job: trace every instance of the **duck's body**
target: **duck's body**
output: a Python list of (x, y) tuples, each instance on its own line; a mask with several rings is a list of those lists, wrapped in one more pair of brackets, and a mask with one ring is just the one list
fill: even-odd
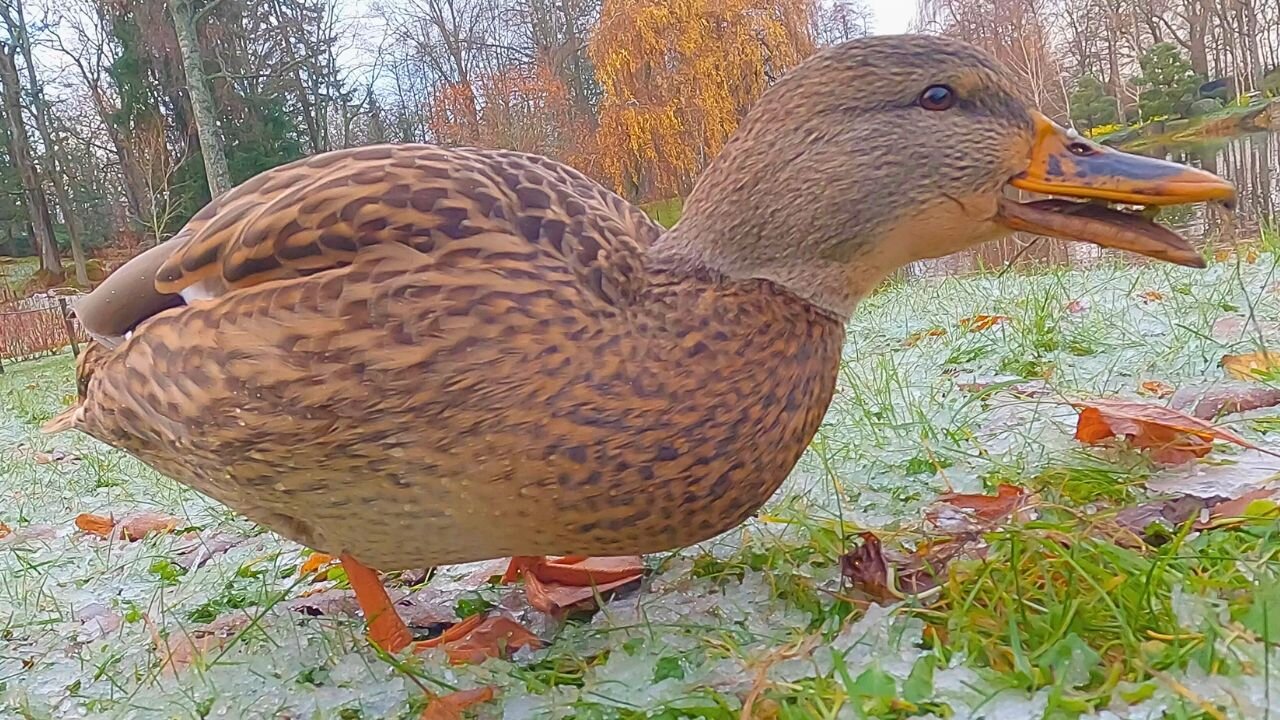
[(895, 269), (915, 259), (940, 256), (1023, 228), (1111, 245), (1191, 265), (1204, 262), (1186, 242), (1144, 220), (1079, 203), (1019, 204), (1004, 196), (1006, 187), (1151, 205), (1231, 197), (1233, 188), (1210, 174), (1092, 146), (1026, 107), (1005, 71), (978, 49), (939, 37), (867, 38), (822, 51), (768, 90), (690, 194), (680, 224), (665, 233), (634, 207), (581, 174), (545, 158), (498, 151), (384, 145), (323, 154), (258, 176), (204, 208), (175, 239), (132, 260), (76, 307), (84, 325), (100, 339), (80, 360), (81, 403), (50, 424), (50, 429), (80, 428), (298, 542), (341, 555), (377, 642), (394, 650), (410, 640), (369, 566), (391, 569), (514, 555), (643, 553), (701, 541), (742, 521), (776, 490), (816, 432), (832, 396), (846, 320), (860, 298)]
[[(843, 335), (842, 323), (766, 280), (732, 281), (652, 252), (660, 229), (636, 209), (576, 172), (547, 160), (513, 153), (387, 145), (332, 153), (267, 172), (199, 214), (177, 239), (162, 274), (166, 289), (217, 288), (218, 297), (159, 314), (95, 366), (76, 426), (299, 543), (389, 569), (527, 554), (624, 554), (663, 550), (704, 540), (743, 521), (777, 488), (815, 433), (831, 397)], [(337, 239), (358, 238), (358, 249), (325, 240), (324, 230)], [(358, 233), (372, 219), (380, 230)]]

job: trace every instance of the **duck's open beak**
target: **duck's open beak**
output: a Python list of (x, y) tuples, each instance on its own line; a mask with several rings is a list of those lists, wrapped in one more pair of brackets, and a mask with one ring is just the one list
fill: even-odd
[[(1168, 161), (1126, 153), (1092, 143), (1063, 128), (1039, 113), (1033, 113), (1035, 136), (1028, 167), (1008, 182), (1013, 188), (1054, 196), (1146, 206), (1174, 205), (1208, 201), (1231, 202), (1235, 197), (1234, 185), (1210, 173)], [(1000, 222), (1015, 230), (1080, 241), (1131, 251), (1182, 265), (1204, 267), (1203, 257), (1184, 239), (1138, 214), (1111, 210), (1101, 203), (1085, 203), (1054, 199), (1022, 203), (1003, 197), (1000, 204)]]

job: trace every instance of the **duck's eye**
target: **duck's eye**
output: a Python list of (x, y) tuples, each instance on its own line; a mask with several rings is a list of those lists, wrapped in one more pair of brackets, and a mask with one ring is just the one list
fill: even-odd
[(1080, 141), (1074, 141), (1068, 145), (1068, 150), (1074, 155), (1084, 157), (1096, 154), (1096, 150), (1088, 144)]
[(939, 111), (946, 110), (952, 107), (955, 101), (954, 93), (951, 88), (945, 85), (934, 85), (925, 89), (919, 99), (919, 105), (926, 110), (935, 111)]

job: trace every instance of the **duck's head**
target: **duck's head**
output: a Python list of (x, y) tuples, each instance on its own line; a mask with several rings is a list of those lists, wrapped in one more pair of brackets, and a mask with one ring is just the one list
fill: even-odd
[[(1234, 199), (1233, 185), (1205, 171), (1103, 147), (1053, 123), (1025, 100), (1014, 79), (988, 54), (964, 42), (933, 36), (884, 36), (857, 40), (819, 52), (767, 91), (698, 183), (686, 203), (682, 221), (657, 245), (659, 251), (707, 264), (732, 277), (771, 279), (833, 314), (847, 317), (858, 300), (895, 269), (915, 260), (943, 256), (1019, 230), (1118, 248), (1189, 266), (1204, 266), (1201, 256), (1184, 239), (1142, 217), (1083, 200), (1151, 206)], [(1010, 189), (1019, 189), (1060, 198), (1019, 203)]]

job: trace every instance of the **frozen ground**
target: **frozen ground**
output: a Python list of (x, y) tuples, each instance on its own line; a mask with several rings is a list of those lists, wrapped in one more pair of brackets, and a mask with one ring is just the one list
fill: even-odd
[[(0, 542), (0, 717), (221, 718), (408, 718), (420, 715), (430, 692), (493, 685), (499, 696), (471, 711), (481, 718), (731, 718), (743, 713), (762, 718), (1264, 718), (1280, 673), (1272, 644), (1280, 628), (1276, 559), (1280, 546), (1273, 521), (1179, 533), (1162, 547), (1122, 547), (1090, 534), (1091, 520), (1146, 501), (1155, 493), (1236, 496), (1272, 481), (1280, 459), (1222, 444), (1197, 463), (1159, 470), (1132, 448), (1084, 448), (1072, 438), (1076, 414), (1065, 399), (1100, 393), (1137, 397), (1143, 382), (1157, 381), (1185, 391), (1226, 383), (1220, 357), (1280, 345), (1280, 258), (1265, 251), (1254, 264), (1233, 256), (1205, 270), (1107, 265), (1088, 270), (918, 281), (885, 289), (866, 302), (852, 323), (839, 392), (819, 437), (789, 483), (757, 519), (711, 543), (647, 560), (651, 571), (640, 590), (616, 596), (594, 615), (558, 625), (527, 609), (520, 591), (486, 583), (495, 566), (446, 568), (421, 586), (412, 575), (391, 579), (396, 592), (410, 593), (415, 623), (428, 629), (492, 604), (509, 610), (549, 642), (545, 648), (478, 665), (451, 666), (438, 651), (416, 658), (387, 659), (370, 649), (341, 578), (320, 581), (298, 572), (307, 552), (82, 435), (40, 436), (36, 426), (67, 403), (74, 390), (70, 355), (11, 365), (0, 379), (0, 519), (10, 530)], [(839, 557), (869, 528), (889, 542), (918, 534), (924, 513), (942, 492), (990, 493), (1000, 482), (1026, 487), (1044, 504), (1043, 512), (992, 533), (988, 559), (953, 563), (948, 581), (927, 596), (885, 606), (860, 601), (842, 585)], [(175, 515), (185, 528), (138, 542), (108, 541), (75, 528), (78, 513), (128, 515), (142, 510)], [(233, 636), (178, 673), (162, 669), (153, 631), (175, 644), (212, 624)], [(1280, 409), (1272, 407), (1220, 419), (1254, 443), (1280, 448)], [(960, 320), (981, 314), (1008, 316), (987, 330), (967, 333)]]

